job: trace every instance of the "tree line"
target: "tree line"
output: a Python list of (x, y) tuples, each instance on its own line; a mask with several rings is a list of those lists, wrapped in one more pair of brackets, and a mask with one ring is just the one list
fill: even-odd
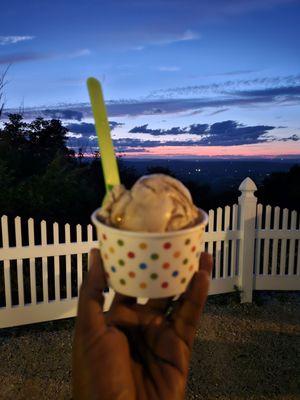
[[(42, 118), (37, 118), (31, 122), (25, 122), (21, 114), (10, 114), (0, 130), (0, 215), (5, 214), (9, 216), (33, 217), (37, 220), (43, 220), (85, 224), (90, 222), (90, 216), (93, 210), (100, 206), (105, 192), (103, 177), (99, 153), (95, 153), (94, 158), (89, 162), (82, 162), (82, 153), (80, 156), (67, 146), (67, 130), (58, 119), (46, 120)], [(257, 192), (258, 200), (265, 204), (276, 205), (300, 211), (300, 166), (296, 165), (288, 172), (274, 173), (265, 179)], [(196, 205), (206, 210), (235, 203), (239, 194), (239, 190), (232, 190), (216, 194), (209, 185), (202, 185), (193, 181), (182, 181), (190, 190)], [(135, 169), (127, 167), (124, 159), (118, 158), (121, 180), (128, 189), (140, 177)], [(176, 177), (173, 171), (160, 167), (148, 168), (148, 173), (165, 173)]]

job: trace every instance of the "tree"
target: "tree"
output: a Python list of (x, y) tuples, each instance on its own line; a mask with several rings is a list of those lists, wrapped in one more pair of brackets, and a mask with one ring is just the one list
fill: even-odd
[(291, 209), (300, 211), (300, 165), (295, 165), (287, 172), (278, 172), (272, 173), (269, 177), (265, 178), (261, 185), (259, 186), (257, 194), (259, 201), (265, 204), (269, 204), (274, 206), (278, 206)]
[(0, 120), (4, 107), (4, 88), (6, 84), (7, 83), (5, 79), (10, 66), (8, 66), (0, 75)]

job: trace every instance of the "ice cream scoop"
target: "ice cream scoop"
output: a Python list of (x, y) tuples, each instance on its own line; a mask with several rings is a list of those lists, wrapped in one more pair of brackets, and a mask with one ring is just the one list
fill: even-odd
[(140, 232), (163, 232), (174, 231), (190, 227), (196, 224), (199, 217), (199, 210), (193, 203), (191, 195), (188, 189), (179, 180), (163, 174), (152, 174), (143, 176), (134, 184), (131, 190), (127, 190), (123, 185), (116, 185), (108, 195), (105, 202), (98, 215), (99, 219), (103, 221), (106, 225), (115, 227), (119, 229)]

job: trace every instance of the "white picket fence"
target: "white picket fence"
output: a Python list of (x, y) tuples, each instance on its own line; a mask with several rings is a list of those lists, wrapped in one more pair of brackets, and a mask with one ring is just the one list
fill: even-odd
[[(78, 292), (82, 281), (83, 271), (87, 269), (89, 249), (98, 245), (92, 225), (83, 228), (79, 225), (72, 227), (68, 224), (62, 227), (54, 223), (50, 230), (45, 220), (38, 227), (31, 218), (26, 223), (27, 237), (22, 236), (21, 219), (16, 217), (11, 226), (6, 216), (1, 217), (0, 253), (0, 328), (72, 317), (76, 315)], [(236, 205), (209, 211), (209, 221), (204, 237), (202, 248), (214, 255), (214, 265), (209, 295), (232, 292), (239, 288), (243, 302), (251, 302), (253, 290), (300, 290), (300, 226), (299, 215), (294, 211), (257, 204), (257, 199), (254, 195), (256, 187), (251, 178), (246, 178), (239, 187), (241, 194)], [(114, 293), (111, 289), (105, 295), (105, 310), (109, 309)], [(148, 300), (139, 298), (137, 302), (144, 303)], [(47, 237), (47, 233), (51, 232), (51, 237)]]

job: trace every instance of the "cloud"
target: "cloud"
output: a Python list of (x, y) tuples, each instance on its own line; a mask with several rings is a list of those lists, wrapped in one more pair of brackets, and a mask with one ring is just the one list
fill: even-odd
[[(181, 130), (191, 135), (194, 134), (200, 135), (198, 139), (189, 138), (176, 140), (173, 139), (169, 140), (165, 138), (152, 140), (128, 137), (126, 138), (112, 138), (117, 152), (144, 152), (148, 148), (164, 146), (233, 146), (254, 144), (267, 142), (282, 141), (300, 141), (300, 136), (294, 135), (284, 138), (278, 138), (268, 134), (276, 127), (264, 125), (247, 126), (232, 120), (227, 120), (210, 125), (204, 124), (198, 124), (192, 125), (188, 128), (182, 128)], [(94, 135), (89, 135), (88, 128), (86, 132), (88, 136), (77, 136), (73, 133), (68, 144), (75, 147), (92, 146), (97, 145), (97, 137)], [(172, 133), (174, 129), (178, 131), (181, 129), (176, 127), (169, 130)], [(145, 126), (141, 126), (145, 130), (150, 129)]]
[(178, 127), (172, 127), (174, 128), (163, 130), (165, 129), (149, 129), (147, 124), (137, 127), (135, 127), (128, 132), (131, 133), (144, 133), (149, 134), (155, 136), (171, 135), (188, 134), (192, 134), (199, 135), (204, 133), (208, 127), (208, 125), (206, 124), (198, 124), (190, 125), (190, 127), (186, 127), (182, 128)]
[(0, 36), (0, 45), (6, 45), (15, 44), (19, 42), (30, 40), (32, 40), (36, 37), (35, 36), (31, 36), (25, 35), (27, 36)]
[(267, 96), (271, 97), (295, 95), (300, 95), (300, 85), (298, 86), (284, 86), (272, 88), (268, 88), (256, 90), (242, 91), (236, 91), (235, 93), (236, 95), (252, 97), (253, 96)]
[(207, 77), (225, 76), (233, 76), (246, 74), (256, 72), (258, 72), (258, 70), (235, 70), (233, 71), (223, 72), (219, 73), (211, 74), (204, 75)]
[(72, 53), (67, 54), (67, 57), (70, 58), (76, 58), (89, 55), (91, 54), (91, 51), (90, 50), (86, 48), (87, 49), (81, 49), (76, 51)]
[(57, 109), (47, 109), (43, 111), (44, 116), (46, 117), (50, 117), (56, 119), (61, 119), (74, 120), (81, 121), (81, 120), (83, 117), (83, 113), (79, 111), (67, 109), (63, 110)]
[(167, 72), (176, 72), (180, 70), (180, 67), (176, 66), (160, 66), (154, 69), (157, 69), (158, 71)]
[[(157, 129), (153, 130), (148, 128), (148, 125), (144, 125), (140, 127), (133, 128), (129, 133), (147, 133), (155, 136), (160, 135), (180, 134), (197, 135), (202, 135), (201, 139), (197, 140), (169, 141), (159, 141), (160, 145), (180, 145), (191, 145), (195, 144), (205, 146), (228, 146), (259, 143), (266, 141), (274, 140), (267, 137), (261, 137), (276, 127), (263, 125), (253, 126), (245, 126), (233, 120), (229, 120), (221, 122), (215, 123), (209, 126), (208, 124), (195, 124), (188, 127), (182, 128), (177, 127), (166, 130)], [(145, 146), (153, 144), (157, 145), (157, 141), (145, 141)]]
[(220, 109), (210, 113), (209, 116), (212, 116), (220, 113), (225, 112), (229, 110), (229, 108), (222, 108), (224, 109)]
[(50, 58), (52, 58), (53, 57), (48, 54), (44, 53), (28, 52), (22, 52), (18, 53), (12, 53), (0, 56), (0, 65), (3, 64), (13, 64), (17, 63), (24, 62), (39, 60)]
[(82, 49), (74, 52), (64, 54), (58, 53), (48, 53), (28, 52), (12, 53), (0, 56), (0, 64), (12, 64), (24, 62), (40, 60), (47, 59), (73, 58), (85, 56), (90, 54), (90, 51), (87, 49)]
[[(194, 85), (155, 90), (150, 92), (147, 98), (169, 98), (181, 96), (185, 96), (185, 97), (208, 93), (235, 94), (239, 94), (238, 89), (248, 87), (256, 87), (252, 90), (257, 90), (258, 85), (264, 86), (263, 89), (286, 86), (290, 87), (300, 85), (300, 74), (293, 74), (295, 75), (256, 78), (252, 79), (228, 80), (224, 82), (199, 85)], [(233, 90), (230, 93), (229, 90)]]
[(143, 43), (139, 44), (130, 48), (132, 50), (140, 51), (142, 50), (147, 46), (163, 46), (172, 44), (180, 42), (192, 41), (197, 40), (201, 38), (201, 35), (197, 32), (196, 32), (189, 29), (179, 34), (169, 34), (165, 33), (153, 34), (151, 39), (150, 37), (145, 43)]
[[(84, 122), (80, 123), (74, 123), (66, 125), (66, 127), (70, 132), (85, 135), (83, 136), (89, 135), (94, 137), (97, 138), (96, 134), (95, 125), (92, 123), (87, 123)], [(110, 129), (113, 130), (117, 127), (124, 125), (125, 124), (114, 121), (109, 121)]]

